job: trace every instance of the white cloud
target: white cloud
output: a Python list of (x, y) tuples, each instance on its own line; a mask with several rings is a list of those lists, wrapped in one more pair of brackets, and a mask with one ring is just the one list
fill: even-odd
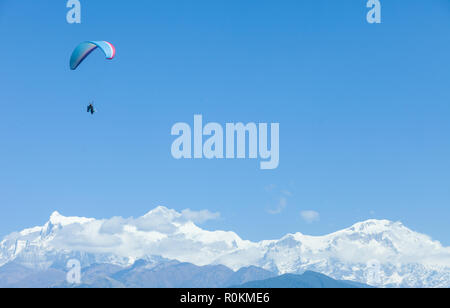
[[(280, 214), (287, 206), (288, 204), (288, 198), (292, 196), (293, 195), (290, 191), (286, 190), (282, 190), (278, 193), (279, 199), (274, 208), (267, 210), (268, 213), (274, 215)], [(277, 187), (274, 185), (272, 185), (265, 189), (268, 191), (274, 190)]]
[(208, 210), (197, 211), (193, 211), (189, 209), (186, 209), (181, 212), (182, 217), (187, 220), (196, 223), (200, 224), (210, 220), (215, 220), (219, 218), (220, 218), (220, 213), (216, 212), (216, 213), (211, 212)]
[(276, 185), (274, 184), (269, 184), (271, 185), (267, 185), (265, 188), (266, 191), (269, 192), (270, 192), (276, 189)]
[(99, 232), (105, 234), (112, 234), (121, 233), (123, 230), (124, 225), (128, 224), (129, 219), (125, 219), (121, 217), (114, 217), (112, 218), (104, 221), (101, 226)]
[(278, 202), (277, 206), (273, 209), (269, 209), (268, 212), (270, 214), (274, 215), (279, 214), (286, 208), (287, 204), (287, 198), (285, 197), (281, 197)]
[(292, 192), (291, 192), (287, 190), (282, 190), (281, 193), (286, 196), (292, 196)]
[(307, 222), (308, 223), (312, 223), (316, 222), (320, 220), (320, 214), (317, 212), (312, 210), (308, 210), (306, 211), (302, 211), (300, 214), (303, 220)]

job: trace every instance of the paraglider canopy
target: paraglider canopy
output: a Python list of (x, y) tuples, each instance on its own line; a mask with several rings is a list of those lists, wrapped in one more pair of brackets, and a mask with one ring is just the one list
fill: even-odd
[(71, 70), (76, 70), (81, 63), (97, 48), (101, 49), (105, 55), (108, 60), (114, 59), (116, 51), (114, 46), (110, 43), (105, 41), (87, 41), (78, 45), (73, 52), (70, 61), (70, 66)]

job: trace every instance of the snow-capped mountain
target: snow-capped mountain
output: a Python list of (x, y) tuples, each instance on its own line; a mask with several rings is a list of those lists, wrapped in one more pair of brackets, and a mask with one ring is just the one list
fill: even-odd
[(184, 211), (180, 213), (163, 207), (159, 207), (138, 218), (128, 218), (116, 217), (109, 219), (97, 219), (73, 217), (64, 217), (55, 211), (44, 226), (27, 229), (7, 236), (0, 242), (0, 266), (13, 263), (36, 270), (45, 270), (56, 267), (63, 268), (68, 259), (75, 258), (81, 261), (83, 268), (95, 264), (109, 264), (123, 267), (132, 265), (137, 260), (143, 259), (157, 264), (161, 260), (175, 260), (192, 263), (198, 266), (213, 265), (224, 265), (236, 271), (244, 267), (255, 266), (280, 274), (291, 273), (302, 273), (308, 270), (319, 272), (339, 280), (350, 280), (376, 286), (391, 287), (450, 287), (450, 249), (424, 235), (412, 231), (400, 223), (383, 220), (371, 220), (359, 223), (349, 228), (324, 236), (308, 236), (300, 233), (287, 235), (281, 239), (257, 242), (245, 241), (233, 232), (209, 231), (200, 228), (194, 223), (215, 215), (206, 211), (200, 212)]

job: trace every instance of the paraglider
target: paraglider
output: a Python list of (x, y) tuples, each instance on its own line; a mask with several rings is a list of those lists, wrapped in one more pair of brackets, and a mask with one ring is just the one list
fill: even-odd
[[(114, 59), (116, 52), (115, 46), (106, 41), (86, 41), (79, 44), (74, 50), (71, 56), (70, 61), (70, 69), (74, 71), (78, 68), (91, 53), (97, 49), (100, 49), (104, 54), (107, 60), (111, 60)], [(87, 112), (93, 115), (96, 111), (92, 103), (90, 103), (87, 108)]]
[(90, 103), (87, 108), (87, 112), (92, 114), (90, 115), (93, 115), (96, 111), (92, 103)]

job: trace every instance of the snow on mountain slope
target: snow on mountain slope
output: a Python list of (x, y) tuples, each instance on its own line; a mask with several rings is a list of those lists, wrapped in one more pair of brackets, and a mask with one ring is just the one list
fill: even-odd
[(45, 268), (51, 265), (51, 261), (59, 256), (74, 252), (83, 255), (82, 259), (89, 263), (91, 259), (110, 262), (119, 265), (131, 264), (136, 260), (151, 255), (158, 255), (170, 259), (174, 259), (184, 262), (189, 262), (199, 265), (208, 265), (220, 256), (238, 249), (243, 249), (257, 245), (248, 241), (243, 240), (233, 232), (218, 231), (214, 232), (202, 230), (184, 216), (192, 217), (192, 212), (187, 215), (162, 207), (158, 207), (145, 215), (136, 219), (116, 217), (106, 220), (100, 220), (72, 217), (64, 217), (55, 212), (43, 227), (37, 227), (8, 235), (0, 244), (0, 266), (13, 260), (30, 267), (37, 268)]
[(293, 273), (308, 270), (316, 271), (337, 279), (356, 281), (378, 286), (431, 287), (450, 287), (450, 248), (444, 248), (439, 242), (433, 241), (427, 236), (412, 231), (400, 223), (385, 221), (370, 220), (355, 225), (347, 229), (328, 235), (320, 237), (311, 237), (299, 233), (286, 236), (280, 240), (268, 245), (265, 256), (259, 265), (266, 269), (277, 270), (282, 273)]
[(289, 273), (301, 273), (307, 270), (319, 272), (338, 280), (352, 280), (377, 286), (408, 287), (450, 287), (450, 249), (424, 235), (412, 231), (400, 223), (383, 220), (374, 220), (358, 223), (351, 227), (325, 236), (309, 236), (299, 233), (287, 235), (279, 240), (262, 241), (257, 243), (244, 240), (233, 232), (202, 230), (192, 220), (216, 216), (204, 211), (199, 215), (191, 211), (177, 212), (161, 206), (138, 218), (127, 218), (117, 217), (102, 220), (74, 217), (64, 217), (55, 211), (44, 226), (25, 230), (6, 236), (0, 244), (0, 266), (12, 262), (34, 269), (46, 269), (50, 267), (63, 267), (68, 258), (78, 258), (84, 267), (97, 263), (105, 263), (123, 266), (133, 264), (136, 260), (158, 256), (168, 259), (191, 263), (201, 266), (212, 264), (222, 264), (235, 270), (249, 266), (257, 266), (280, 274)]

